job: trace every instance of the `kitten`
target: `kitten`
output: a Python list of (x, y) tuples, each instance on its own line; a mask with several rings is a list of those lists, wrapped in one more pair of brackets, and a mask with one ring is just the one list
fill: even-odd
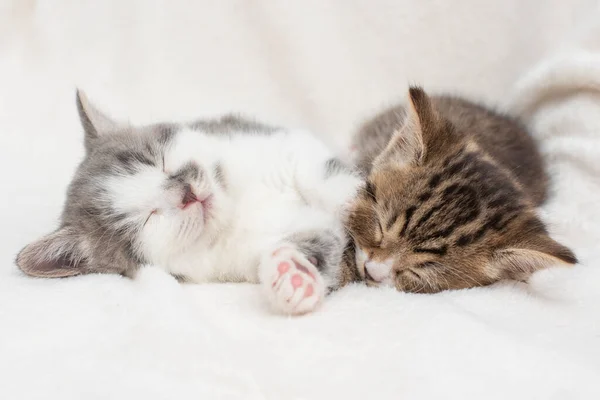
[(356, 242), (356, 261), (359, 274), (370, 284), (394, 286), (401, 291), (428, 293), (490, 284), (502, 279), (526, 280), (535, 271), (558, 264), (574, 264), (578, 261), (570, 250), (549, 237), (544, 224), (536, 214), (535, 207), (545, 200), (548, 182), (541, 158), (533, 140), (522, 125), (513, 119), (459, 98), (438, 96), (430, 98), (420, 87), (410, 87), (407, 111), (401, 106), (385, 111), (363, 126), (356, 138), (357, 164), (368, 176), (365, 188), (351, 207), (348, 223), (349, 232)]
[(342, 207), (353, 198), (362, 182), (357, 175), (337, 161), (323, 144), (306, 132), (276, 128), (233, 116), (187, 124), (170, 123), (147, 126), (126, 126), (113, 121), (93, 106), (82, 93), (78, 92), (77, 106), (85, 134), (86, 154), (69, 187), (60, 225), (56, 231), (25, 247), (17, 257), (17, 264), (26, 274), (38, 277), (63, 277), (91, 273), (114, 273), (132, 276), (144, 263), (160, 266), (180, 280), (192, 282), (223, 281), (260, 282), (274, 308), (282, 313), (297, 314), (311, 311), (320, 304), (327, 291), (336, 287), (346, 273), (339, 268), (347, 242), (342, 216)]

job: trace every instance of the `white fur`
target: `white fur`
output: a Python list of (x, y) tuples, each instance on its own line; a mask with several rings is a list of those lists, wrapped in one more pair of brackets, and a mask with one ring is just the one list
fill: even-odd
[(378, 285), (391, 287), (394, 286), (393, 277), (390, 276), (394, 262), (392, 258), (387, 259), (382, 262), (377, 262), (369, 259), (368, 254), (361, 248), (357, 245), (355, 253), (355, 260), (359, 273), (363, 279), (366, 277), (365, 271), (367, 271), (371, 277), (378, 283)]
[[(118, 212), (133, 214), (133, 218), (144, 224), (138, 239), (138, 251), (150, 264), (162, 266), (167, 272), (184, 276), (191, 282), (228, 281), (259, 282), (260, 275), (268, 291), (274, 290), (269, 279), (276, 279), (277, 263), (272, 261), (272, 253), (286, 244), (286, 237), (307, 231), (331, 229), (343, 235), (343, 206), (353, 198), (361, 180), (349, 173), (326, 177), (326, 162), (334, 156), (324, 145), (308, 132), (298, 130), (251, 134), (230, 131), (230, 135), (218, 135), (182, 127), (176, 134), (164, 153), (164, 165), (142, 166), (134, 175), (113, 177), (106, 184), (109, 199)], [(190, 161), (201, 168), (201, 178), (191, 183), (193, 192), (200, 198), (212, 197), (210, 209), (206, 210), (198, 203), (184, 209), (180, 208), (181, 196), (179, 189), (166, 187), (168, 177)], [(309, 304), (316, 306), (322, 299), (326, 286), (332, 283), (331, 277), (321, 277), (316, 270), (313, 279), (314, 293), (321, 297)], [(213, 175), (216, 164), (220, 166), (224, 176), (225, 188), (218, 184)], [(280, 297), (269, 296), (273, 302), (287, 301), (290, 295), (278, 292)], [(278, 307), (283, 311), (293, 312), (294, 308), (286, 303)], [(308, 312), (307, 305), (291, 302), (299, 306), (298, 312)], [(304, 257), (299, 263), (309, 264)]]
[(359, 246), (357, 246), (355, 250), (355, 259), (358, 270), (360, 274), (363, 279), (365, 278), (365, 264), (368, 260), (368, 254)]
[(176, 193), (168, 193), (163, 189), (164, 177), (160, 170), (148, 167), (144, 167), (134, 175), (126, 175), (109, 177), (107, 181), (102, 183), (107, 188), (108, 198), (99, 200), (108, 202), (115, 211), (122, 213), (137, 213), (146, 214), (156, 208), (167, 208), (172, 205), (177, 206), (180, 199)]
[(369, 260), (365, 263), (364, 267), (368, 272), (371, 277), (377, 282), (383, 285), (390, 286), (394, 286), (390, 275), (394, 263), (394, 259), (388, 258), (382, 262), (378, 262), (373, 260)]

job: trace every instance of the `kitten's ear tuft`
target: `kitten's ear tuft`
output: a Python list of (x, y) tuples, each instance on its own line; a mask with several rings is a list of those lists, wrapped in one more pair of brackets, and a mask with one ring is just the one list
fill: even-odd
[(431, 99), (421, 87), (411, 86), (408, 93), (407, 109), (404, 124), (395, 131), (385, 149), (375, 161), (375, 165), (391, 162), (401, 166), (410, 165), (422, 165), (426, 160), (429, 154), (433, 159), (438, 152), (446, 150), (445, 142), (452, 139), (446, 137), (444, 128), (450, 128), (450, 125), (445, 125), (436, 110)]
[(77, 275), (84, 273), (84, 268), (88, 260), (88, 256), (83, 249), (80, 237), (69, 227), (63, 227), (39, 240), (28, 245), (17, 255), (16, 264), (25, 274), (36, 277), (53, 278), (65, 277)]
[(93, 105), (89, 100), (85, 93), (81, 90), (77, 88), (76, 95), (76, 103), (78, 112), (85, 135), (85, 146), (88, 151), (93, 147), (94, 138), (95, 139), (107, 133), (112, 133), (118, 130), (120, 126), (120, 124), (110, 118)]
[(492, 258), (492, 266), (500, 268), (506, 278), (517, 280), (526, 280), (535, 272), (539, 270), (555, 266), (568, 266), (576, 264), (578, 261), (575, 255), (570, 249), (554, 240), (545, 234), (539, 234), (538, 236), (524, 244), (499, 250), (495, 252)]

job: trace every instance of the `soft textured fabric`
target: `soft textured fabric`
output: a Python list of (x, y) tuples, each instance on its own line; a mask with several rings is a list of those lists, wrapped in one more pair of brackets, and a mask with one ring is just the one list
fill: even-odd
[[(485, 1), (354, 0), (286, 2), (210, 1), (68, 1), (0, 1), (0, 207), (2, 225), (0, 279), (0, 399), (195, 399), (232, 398), (257, 399), (375, 398), (546, 399), (600, 398), (600, 247), (600, 166), (600, 13), (593, 0)], [(24, 277), (13, 264), (14, 255), (23, 245), (54, 228), (71, 175), (84, 150), (74, 104), (74, 85), (79, 85), (115, 116), (138, 122), (189, 118), (236, 110), (279, 124), (308, 127), (342, 150), (358, 120), (402, 97), (408, 82), (423, 83), (428, 90), (449, 90), (507, 106), (525, 115), (548, 158), (553, 177), (553, 196), (542, 211), (555, 238), (574, 248), (582, 263), (573, 268), (548, 270), (535, 275), (529, 285), (507, 282), (489, 287), (424, 296), (353, 286), (333, 295), (317, 313), (297, 319), (270, 314), (256, 286), (243, 284), (181, 285), (157, 268), (145, 268), (135, 281), (115, 276), (89, 276), (60, 280), (38, 280)]]

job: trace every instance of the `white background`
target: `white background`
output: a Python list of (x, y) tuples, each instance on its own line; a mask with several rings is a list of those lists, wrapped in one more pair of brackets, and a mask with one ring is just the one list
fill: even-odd
[[(552, 270), (537, 274), (529, 286), (509, 282), (487, 288), (425, 296), (354, 287), (333, 296), (319, 312), (303, 318), (289, 319), (269, 314), (256, 287), (249, 285), (180, 285), (157, 269), (147, 268), (135, 282), (115, 276), (90, 276), (65, 280), (44, 281), (22, 277), (12, 259), (22, 246), (56, 227), (67, 182), (83, 152), (82, 137), (73, 101), (76, 84), (113, 116), (137, 123), (187, 119), (237, 110), (272, 123), (311, 128), (339, 150), (344, 149), (356, 124), (382, 107), (402, 99), (408, 83), (421, 83), (427, 90), (460, 93), (498, 105), (506, 104), (517, 79), (529, 68), (579, 32), (580, 21), (588, 17), (596, 0), (561, 0), (443, 0), (167, 1), (0, 0), (0, 223), (0, 399), (189, 398), (431, 398), (599, 398), (600, 345), (598, 273), (584, 262), (598, 253), (594, 246), (583, 246), (568, 218), (555, 212), (565, 204), (555, 201), (544, 210), (554, 235), (583, 254), (584, 264), (572, 270)], [(585, 236), (587, 243), (597, 243), (600, 237)]]

